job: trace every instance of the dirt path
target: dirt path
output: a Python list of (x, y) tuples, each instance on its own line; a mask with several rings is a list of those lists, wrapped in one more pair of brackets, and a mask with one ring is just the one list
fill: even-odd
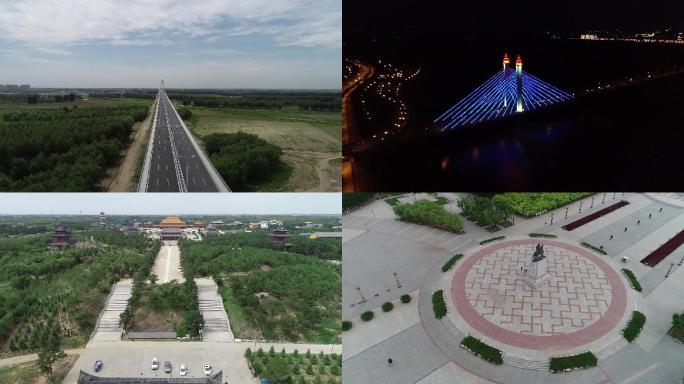
[[(10, 358), (0, 359), (0, 368), (3, 367), (19, 364), (34, 361), (38, 359), (38, 357), (36, 353), (33, 354), (23, 355), (11, 357)], [(85, 348), (79, 348), (77, 349), (68, 349), (63, 351), (68, 355), (79, 355), (85, 351)]]
[(341, 172), (340, 167), (331, 167), (328, 163), (329, 160), (340, 158), (340, 154), (306, 151), (297, 151), (285, 150), (281, 159), (294, 168), (287, 184), (287, 189), (295, 191), (341, 191)]
[(108, 170), (106, 179), (101, 183), (102, 189), (111, 192), (129, 192), (134, 191), (136, 186), (133, 178), (135, 174), (137, 163), (142, 149), (146, 142), (156, 106), (156, 100), (151, 106), (146, 119), (140, 123), (135, 124), (133, 128), (133, 141), (126, 151), (125, 157), (118, 167)]

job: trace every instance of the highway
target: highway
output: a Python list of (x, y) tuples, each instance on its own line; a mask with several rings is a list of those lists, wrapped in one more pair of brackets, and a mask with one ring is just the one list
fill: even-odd
[(138, 192), (230, 192), (229, 188), (194, 139), (176, 111), (162, 86), (157, 94), (157, 106), (154, 118), (152, 131), (141, 175)]

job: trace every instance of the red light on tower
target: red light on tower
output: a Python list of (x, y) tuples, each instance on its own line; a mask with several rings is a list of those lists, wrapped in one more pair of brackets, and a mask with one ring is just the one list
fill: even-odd
[(516, 64), (516, 66), (522, 66), (522, 60), (520, 55), (517, 55)]
[(510, 62), (509, 56), (505, 52), (503, 59), (503, 64), (509, 64)]

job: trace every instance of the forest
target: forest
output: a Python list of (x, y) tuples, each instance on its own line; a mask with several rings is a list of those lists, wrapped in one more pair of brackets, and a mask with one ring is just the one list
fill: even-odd
[(116, 104), (108, 107), (81, 107), (8, 109), (0, 114), (0, 190), (7, 191), (97, 191), (99, 182), (105, 175), (107, 168), (113, 165), (119, 160), (121, 152), (128, 142), (133, 125), (146, 117), (148, 105), (137, 102)]
[(257, 338), (270, 341), (282, 340), (329, 343), (340, 342), (341, 324), (341, 267), (321, 260), (313, 255), (307, 256), (291, 252), (280, 252), (268, 246), (260, 247), (261, 239), (255, 236), (228, 235), (200, 242), (180, 241), (183, 270), (192, 269), (196, 276), (212, 276), (219, 285), (236, 338)]
[[(168, 97), (187, 106), (218, 108), (261, 109), (280, 109), (284, 107), (294, 106), (302, 110), (333, 112), (341, 111), (341, 95), (339, 91), (298, 91), (276, 90), (167, 90)], [(156, 90), (134, 90), (124, 92), (125, 97), (131, 98), (152, 99), (156, 98)], [(88, 96), (93, 99), (100, 98), (112, 98), (121, 96), (121, 91), (107, 91), (92, 93)]]
[(248, 190), (253, 184), (266, 179), (282, 166), (280, 158), (282, 151), (279, 147), (269, 143), (255, 135), (239, 132), (235, 133), (218, 133), (206, 135), (202, 137), (207, 152), (212, 162), (217, 170), (232, 189), (241, 191)]
[[(131, 247), (130, 236), (114, 231), (111, 236), (101, 236), (95, 231), (91, 240), (74, 249), (59, 251), (46, 249), (50, 240), (49, 236), (25, 236), (17, 238), (0, 238), (0, 265), (4, 266), (0, 271), (0, 355), (35, 351), (40, 347), (43, 340), (56, 325), (68, 326), (70, 332), (63, 339), (66, 348), (84, 345), (92, 331), (99, 313), (112, 284), (121, 279), (134, 276), (147, 257), (155, 251), (154, 242), (141, 236), (135, 240), (136, 245)], [(82, 233), (83, 238), (91, 238), (87, 233)]]

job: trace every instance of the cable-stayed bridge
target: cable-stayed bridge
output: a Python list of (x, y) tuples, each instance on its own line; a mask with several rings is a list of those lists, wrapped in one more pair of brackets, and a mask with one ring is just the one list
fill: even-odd
[(570, 94), (553, 86), (522, 70), (522, 58), (518, 56), (516, 62), (515, 69), (510, 68), (510, 60), (506, 53), (503, 60), (503, 70), (499, 71), (440, 116), (434, 121), (445, 131), (465, 126), (477, 124), (523, 112), (545, 107), (555, 104), (569, 101), (575, 98)]

